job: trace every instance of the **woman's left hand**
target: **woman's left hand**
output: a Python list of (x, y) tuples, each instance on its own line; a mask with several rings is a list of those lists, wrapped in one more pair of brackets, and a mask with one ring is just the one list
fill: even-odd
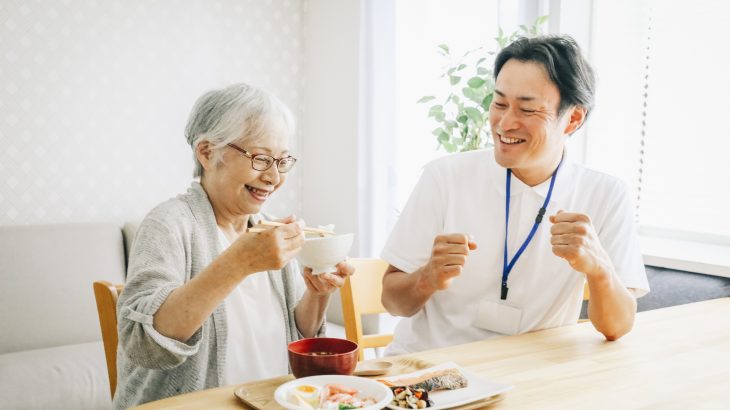
[(343, 286), (347, 277), (353, 274), (355, 270), (354, 267), (346, 262), (342, 262), (336, 265), (337, 272), (331, 273), (325, 273), (318, 275), (312, 275), (312, 269), (307, 267), (304, 268), (304, 279), (308, 290), (316, 295), (321, 296), (329, 295)]

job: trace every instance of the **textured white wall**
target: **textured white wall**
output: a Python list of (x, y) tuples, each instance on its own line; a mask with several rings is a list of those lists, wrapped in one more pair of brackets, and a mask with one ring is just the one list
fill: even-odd
[[(156, 204), (185, 190), (192, 178), (192, 155), (182, 133), (194, 100), (208, 89), (243, 81), (266, 88), (283, 99), (300, 119), (302, 95), (302, 49), (301, 22), (305, 0), (203, 0), (182, 2), (169, 0), (101, 0), (25, 1), (0, 0), (0, 180), (0, 225), (32, 224), (78, 221), (122, 221), (140, 218)], [(300, 172), (294, 172), (266, 209), (275, 214), (299, 213)], [(294, 154), (298, 152), (297, 141), (291, 141)]]

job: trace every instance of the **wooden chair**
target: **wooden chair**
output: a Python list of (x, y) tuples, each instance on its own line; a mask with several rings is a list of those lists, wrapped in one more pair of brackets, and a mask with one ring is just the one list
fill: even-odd
[(392, 334), (363, 335), (362, 322), (362, 315), (383, 313), (387, 312), (381, 302), (382, 284), (382, 278), (390, 264), (381, 259), (359, 258), (351, 258), (347, 261), (354, 266), (356, 273), (348, 278), (340, 291), (346, 338), (358, 344), (360, 348), (359, 355), (359, 360), (364, 360), (364, 349), (382, 347), (386, 346), (392, 342), (393, 338)]
[[(590, 289), (588, 285), (587, 280), (584, 284), (583, 301), (589, 301), (590, 297)], [(590, 320), (588, 319), (580, 319), (579, 318), (578, 323), (588, 322)]]
[[(362, 315), (371, 314), (388, 313), (381, 302), (382, 284), (382, 278), (389, 265), (385, 260), (366, 258), (351, 258), (347, 261), (356, 268), (356, 274), (348, 278), (340, 291), (346, 338), (358, 344), (360, 348), (360, 360), (364, 360), (364, 349), (382, 347), (386, 346), (392, 342), (393, 338), (392, 334), (363, 335), (362, 322)], [(590, 295), (587, 281), (584, 286), (583, 300), (588, 302)], [(579, 323), (587, 321), (589, 319), (580, 319)]]
[(123, 285), (115, 285), (105, 281), (94, 281), (93, 286), (103, 341), (107, 366), (111, 396), (114, 397), (117, 379), (116, 364), (116, 357), (118, 338), (116, 308), (118, 297), (123, 289)]

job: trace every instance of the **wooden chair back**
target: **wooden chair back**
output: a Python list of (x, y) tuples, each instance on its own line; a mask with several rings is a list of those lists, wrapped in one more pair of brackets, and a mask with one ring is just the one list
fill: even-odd
[(95, 281), (93, 285), (103, 342), (109, 379), (110, 390), (112, 398), (114, 397), (117, 379), (116, 366), (116, 357), (118, 338), (116, 308), (118, 297), (123, 289), (123, 285), (115, 285), (105, 281)]
[[(587, 281), (584, 284), (583, 299), (584, 303), (586, 301), (589, 301), (590, 297), (590, 290)], [(580, 319), (579, 318), (578, 323), (588, 322), (590, 320), (588, 319)]]
[(360, 348), (360, 360), (364, 360), (364, 349), (369, 348), (384, 347), (391, 343), (393, 339), (393, 334), (363, 335), (362, 322), (362, 315), (383, 313), (387, 312), (381, 302), (382, 284), (382, 279), (389, 265), (385, 260), (372, 258), (351, 258), (347, 260), (355, 269), (355, 274), (349, 277), (340, 291), (345, 328), (346, 338), (358, 344)]
[[(358, 344), (360, 348), (360, 360), (364, 360), (364, 349), (382, 347), (386, 346), (392, 342), (393, 334), (386, 334), (364, 335), (362, 327), (362, 315), (371, 314), (388, 313), (381, 302), (382, 284), (382, 278), (389, 265), (386, 261), (374, 258), (351, 258), (347, 261), (355, 267), (356, 273), (348, 278), (340, 291), (343, 316), (345, 327), (346, 338)], [(590, 291), (587, 281), (584, 286), (583, 300), (588, 301), (590, 297)], [(587, 321), (589, 319), (580, 319), (579, 323)]]

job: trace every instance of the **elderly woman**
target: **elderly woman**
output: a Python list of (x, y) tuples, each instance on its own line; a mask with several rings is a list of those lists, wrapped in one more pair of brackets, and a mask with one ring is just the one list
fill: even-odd
[(154, 208), (141, 223), (131, 250), (127, 281), (118, 303), (119, 338), (118, 361), (119, 378), (114, 402), (117, 409), (197, 390), (288, 374), (287, 343), (303, 337), (312, 337), (323, 333), (324, 313), (331, 295), (354, 270), (350, 265), (341, 262), (336, 273), (314, 276), (307, 267), (302, 273), (293, 259), (303, 244), (302, 229), (292, 216), (279, 221), (285, 225), (257, 233), (248, 233), (247, 228), (268, 217), (260, 213), (261, 206), (284, 182), (297, 160), (289, 154), (288, 141), (293, 132), (293, 121), (289, 111), (279, 100), (263, 91), (242, 83), (204, 94), (196, 103), (186, 129), (186, 137), (194, 153), (196, 175), (201, 182), (193, 182), (187, 192)]

